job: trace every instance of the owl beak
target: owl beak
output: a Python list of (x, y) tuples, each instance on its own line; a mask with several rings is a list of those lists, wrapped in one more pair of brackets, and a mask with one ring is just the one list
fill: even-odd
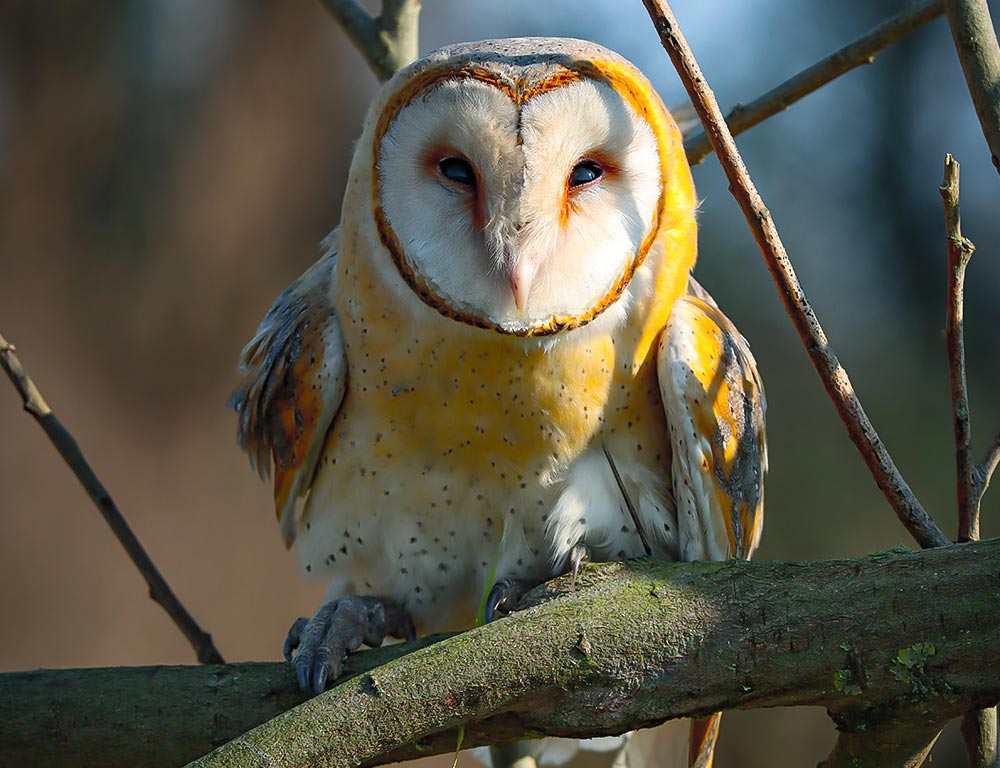
[(508, 277), (509, 284), (511, 288), (515, 304), (519, 315), (523, 315), (527, 304), (536, 270), (536, 266), (531, 260), (522, 258), (516, 260), (513, 264)]

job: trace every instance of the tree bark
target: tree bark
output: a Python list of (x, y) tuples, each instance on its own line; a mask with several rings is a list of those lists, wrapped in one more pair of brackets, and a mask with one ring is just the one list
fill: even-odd
[(682, 716), (701, 715), (722, 709), (796, 705), (825, 705), (845, 735), (828, 765), (848, 764), (851, 755), (879, 754), (880, 735), (902, 722), (912, 723), (903, 746), (915, 753), (931, 742), (942, 723), (972, 708), (996, 704), (1000, 691), (1000, 539), (919, 552), (893, 551), (855, 559), (801, 563), (665, 563), (646, 560), (586, 566), (572, 592), (563, 578), (532, 593), (529, 606), (508, 618), (431, 644), (400, 646), (352, 655), (349, 668), (355, 673), (399, 657), (302, 704), (290, 670), (276, 664), (19, 673), (0, 676), (0, 764), (91, 765), (176, 765), (236, 736), (255, 722), (267, 721), (197, 762), (200, 766), (370, 765), (453, 750), (458, 742), (455, 728), (466, 723), (463, 747), (540, 735), (589, 736), (612, 734)]
[(956, 48), (973, 102), (995, 167), (1000, 173), (1000, 51), (987, 0), (945, 0), (945, 6)]

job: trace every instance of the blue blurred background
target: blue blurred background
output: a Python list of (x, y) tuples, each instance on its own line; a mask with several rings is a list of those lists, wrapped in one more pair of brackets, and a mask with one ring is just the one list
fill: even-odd
[[(0, 325), (60, 418), (70, 427), (165, 575), (229, 659), (275, 659), (290, 620), (315, 608), (324, 585), (303, 583), (274, 526), (268, 488), (257, 480), (234, 445), (234, 418), (224, 409), (237, 354), (274, 296), (315, 259), (318, 241), (336, 224), (352, 145), (378, 83), (317, 0), (123, 0), (103, 3), (14, 1), (0, 4)], [(813, 304), (880, 434), (921, 501), (950, 535), (955, 535), (954, 464), (944, 346), (945, 249), (939, 186), (946, 151), (962, 162), (963, 232), (980, 247), (969, 268), (965, 310), (974, 450), (978, 459), (1000, 426), (1000, 178), (992, 166), (944, 20), (939, 18), (881, 56), (737, 139)], [(4, 531), (0, 544), (0, 669), (193, 662), (191, 651), (163, 613), (146, 598), (144, 584), (11, 389), (0, 382), (0, 482)], [(693, 170), (701, 204), (699, 277), (750, 340), (767, 385), (770, 455), (763, 560), (859, 555), (911, 542), (867, 474), (806, 357), (714, 158)], [(841, 0), (834, 2), (680, 0), (674, 9), (724, 109), (750, 100), (905, 7), (903, 0)], [(668, 105), (684, 103), (683, 91), (640, 3), (516, 0), (500, 3), (424, 0), (420, 50), (462, 40), (521, 35), (578, 36), (620, 51), (646, 72)], [(811, 765), (826, 754), (836, 734), (821, 710), (736, 712), (726, 718), (717, 766)], [(953, 733), (934, 749), (935, 766), (965, 764)], [(984, 536), (1000, 534), (1000, 490), (983, 503)]]

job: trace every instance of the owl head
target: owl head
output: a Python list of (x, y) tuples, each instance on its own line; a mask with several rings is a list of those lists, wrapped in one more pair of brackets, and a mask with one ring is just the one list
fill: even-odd
[(526, 38), (468, 43), (440, 49), (397, 73), (383, 88), (370, 113), (352, 165), (352, 183), (363, 188), (346, 197), (342, 223), (372, 223), (378, 240), (375, 257), (398, 278), (396, 284), (448, 319), (518, 337), (547, 336), (585, 326), (615, 306), (622, 317), (629, 302), (649, 301), (663, 274), (687, 274), (694, 261), (694, 192), (678, 128), (645, 77), (625, 59), (596, 44), (572, 39)]

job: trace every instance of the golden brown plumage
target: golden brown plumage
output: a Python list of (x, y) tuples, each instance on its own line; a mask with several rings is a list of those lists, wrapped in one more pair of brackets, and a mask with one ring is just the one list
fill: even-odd
[[(309, 492), (298, 526), (297, 551), (306, 571), (335, 579), (330, 598), (355, 592), (377, 594), (408, 610), (422, 631), (469, 627), (491, 578), (548, 579), (564, 570), (575, 547), (586, 544), (595, 560), (643, 555), (645, 540), (654, 556), (673, 560), (749, 558), (760, 537), (765, 461), (762, 388), (747, 344), (706, 293), (688, 277), (696, 256), (695, 197), (678, 129), (645, 78), (630, 63), (594, 44), (568, 40), (530, 39), (469, 44), (438, 51), (396, 75), (377, 97), (354, 155), (339, 232), (324, 257), (277, 300), (240, 360), (243, 380), (235, 395), (241, 444), (261, 471), (274, 459), (276, 505), (286, 545), (296, 539), (295, 499)], [(312, 668), (314, 648), (296, 633), (300, 679), (325, 682), (328, 666)], [(337, 605), (331, 603), (315, 621), (296, 626), (322, 639)], [(709, 757), (717, 721), (694, 732)]]

